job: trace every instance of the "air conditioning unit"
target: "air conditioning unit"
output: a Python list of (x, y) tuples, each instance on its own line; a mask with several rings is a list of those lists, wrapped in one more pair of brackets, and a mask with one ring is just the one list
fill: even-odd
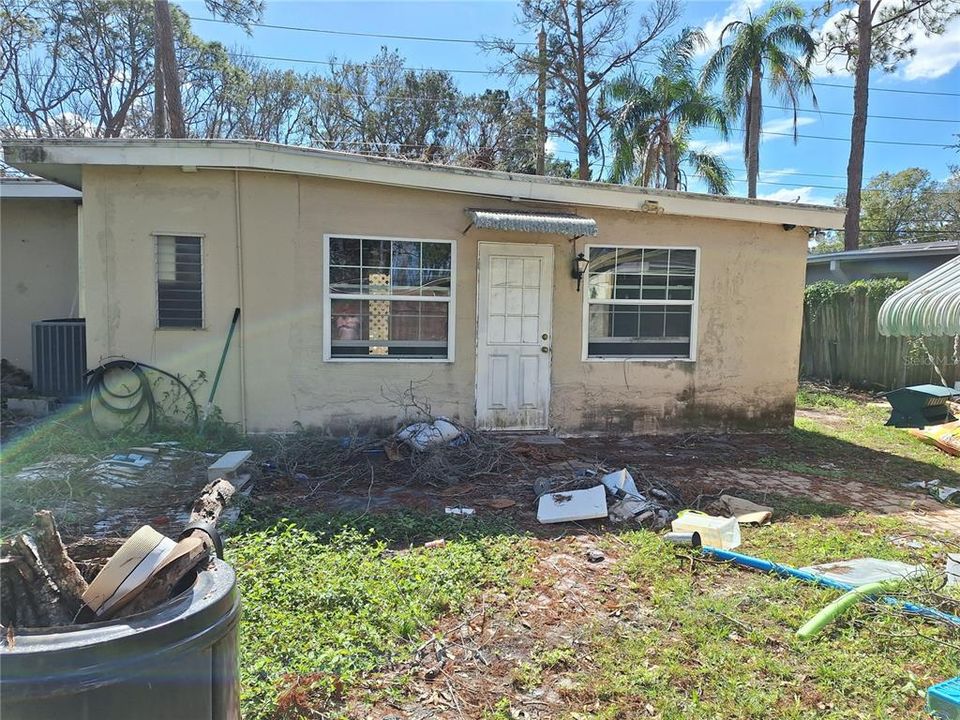
[(67, 400), (79, 399), (83, 396), (85, 384), (86, 358), (85, 320), (81, 318), (40, 320), (32, 323), (32, 335), (33, 357), (32, 378), (34, 391), (39, 395)]

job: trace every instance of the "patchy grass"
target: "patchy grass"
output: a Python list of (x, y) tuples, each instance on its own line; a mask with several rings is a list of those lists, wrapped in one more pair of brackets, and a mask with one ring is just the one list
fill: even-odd
[(506, 590), (525, 573), (529, 554), (523, 539), (515, 535), (480, 537), (477, 531), (446, 536), (445, 546), (428, 549), (420, 547), (399, 551), (389, 549), (400, 537), (429, 536), (439, 527), (451, 530), (445, 518), (398, 519), (392, 516), (368, 516), (365, 523), (342, 524), (334, 517), (314, 515), (304, 517), (304, 527), (282, 518), (268, 527), (263, 520), (236, 526), (228, 543), (227, 558), (237, 570), (243, 601), (240, 647), (244, 718), (265, 718), (285, 713), (291, 717), (322, 711), (335, 704), (359, 677), (408, 657), (425, 633), (430, 632), (439, 616), (459, 612), (483, 588), (498, 587)]
[[(237, 569), (243, 601), (240, 650), (244, 717), (254, 720), (314, 717), (406, 717), (412, 704), (431, 707), (431, 696), (453, 690), (450, 681), (477, 688), (472, 717), (506, 720), (518, 718), (747, 718), (908, 720), (921, 717), (925, 687), (956, 674), (960, 661), (960, 633), (869, 604), (858, 605), (809, 643), (796, 640), (795, 630), (838, 593), (706, 560), (693, 550), (666, 545), (656, 534), (635, 530), (591, 538), (583, 527), (563, 526), (554, 540), (531, 540), (500, 515), (482, 510), (472, 519), (411, 511), (338, 515), (253, 500), (239, 523), (228, 529), (227, 558)], [(954, 461), (897, 429), (882, 427), (888, 412), (859, 398), (805, 386), (797, 397), (800, 408), (811, 410), (760, 464), (806, 475), (894, 484), (915, 478), (960, 481)], [(861, 515), (839, 504), (737, 490), (737, 494), (776, 508), (776, 522), (763, 528), (744, 528), (743, 552), (798, 566), (865, 555), (943, 567), (945, 546), (925, 536), (921, 548), (907, 549), (890, 541), (911, 531), (896, 518)], [(3, 473), (59, 453), (99, 455), (160, 438), (96, 438), (83, 434), (80, 427), (60, 419), (3, 458)], [(428, 638), (442, 635), (452, 656), (434, 681), (412, 660)], [(453, 629), (480, 615), (473, 633), (486, 657), (482, 662), (461, 652)], [(244, 441), (225, 432), (220, 438), (177, 437), (188, 447), (230, 447)], [(580, 539), (599, 545), (611, 559), (588, 565)], [(934, 601), (927, 590), (910, 588), (915, 600)], [(421, 543), (443, 537), (445, 545), (426, 550)]]
[(762, 459), (763, 465), (807, 475), (832, 479), (850, 478), (896, 486), (908, 481), (938, 479), (949, 485), (960, 481), (960, 464), (957, 460), (929, 445), (920, 442), (903, 429), (884, 426), (891, 412), (886, 405), (872, 402), (869, 396), (844, 394), (802, 384), (798, 393), (797, 404), (798, 411), (817, 411), (805, 415), (799, 414), (788, 436), (789, 450)]
[[(234, 426), (217, 421), (208, 423), (201, 433), (188, 426), (167, 425), (150, 432), (140, 433), (120, 432), (106, 437), (97, 433), (76, 405), (41, 421), (12, 438), (5, 438), (0, 456), (0, 475), (3, 479), (3, 492), (0, 515), (4, 536), (20, 531), (31, 524), (33, 514), (39, 507), (53, 510), (62, 529), (76, 528), (82, 533), (91, 531), (91, 513), (103, 500), (104, 486), (89, 478), (87, 471), (90, 464), (111, 454), (161, 441), (178, 441), (183, 449), (210, 452), (222, 452), (244, 446), (243, 437)], [(40, 463), (62, 461), (62, 469), (26, 482), (12, 481), (13, 477), (24, 468)], [(127, 499), (121, 491), (116, 497)], [(115, 507), (119, 511), (126, 507)]]
[(808, 385), (801, 384), (797, 392), (797, 408), (841, 410), (851, 411), (857, 409), (862, 403), (858, 398), (828, 391)]
[(4, 438), (4, 446), (0, 456), (0, 474), (8, 478), (25, 467), (49, 460), (58, 455), (69, 455), (99, 457), (135, 446), (162, 441), (177, 441), (187, 450), (224, 451), (235, 449), (245, 441), (236, 426), (218, 421), (206, 423), (201, 433), (188, 426), (171, 424), (160, 427), (153, 431), (140, 433), (120, 432), (104, 436), (95, 431), (79, 406), (70, 406), (40, 421), (12, 438)]
[[(576, 705), (598, 707), (584, 718), (653, 716), (669, 720), (689, 718), (919, 718), (925, 687), (955, 674), (960, 660), (960, 634), (864, 603), (828, 627), (820, 637), (806, 643), (795, 638), (795, 630), (838, 593), (796, 581), (753, 573), (730, 565), (696, 561), (690, 571), (689, 551), (670, 548), (648, 532), (622, 536), (632, 549), (622, 565), (634, 584), (628, 592), (647, 608), (642, 623), (623, 623), (616, 633), (594, 636), (595, 667), (575, 673)], [(885, 537), (900, 528), (896, 521), (860, 516), (839, 521), (822, 519), (782, 522), (749, 532), (743, 551), (795, 565), (862, 556), (942, 563), (942, 549), (932, 543), (919, 551), (907, 551), (890, 544)]]

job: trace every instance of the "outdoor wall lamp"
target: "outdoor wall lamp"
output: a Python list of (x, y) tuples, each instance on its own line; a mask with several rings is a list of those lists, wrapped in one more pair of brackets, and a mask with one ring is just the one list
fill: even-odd
[(582, 279), (586, 271), (589, 264), (589, 261), (581, 251), (573, 260), (571, 272), (571, 277), (577, 281), (576, 290), (580, 293)]

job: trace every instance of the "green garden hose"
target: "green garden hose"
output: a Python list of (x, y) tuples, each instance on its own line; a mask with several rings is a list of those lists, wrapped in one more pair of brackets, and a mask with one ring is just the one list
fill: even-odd
[(818, 634), (824, 627), (861, 600), (867, 597), (888, 592), (893, 590), (903, 582), (898, 579), (892, 579), (869, 583), (852, 589), (823, 608), (797, 631), (796, 635), (802, 639), (808, 639)]

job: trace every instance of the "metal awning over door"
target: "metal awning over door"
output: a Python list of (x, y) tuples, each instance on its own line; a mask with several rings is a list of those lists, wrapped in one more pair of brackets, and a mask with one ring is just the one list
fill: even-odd
[(471, 222), (467, 230), (472, 227), (498, 231), (554, 234), (574, 238), (598, 235), (597, 224), (594, 219), (570, 213), (550, 213), (530, 211), (486, 209), (469, 208), (465, 211)]

